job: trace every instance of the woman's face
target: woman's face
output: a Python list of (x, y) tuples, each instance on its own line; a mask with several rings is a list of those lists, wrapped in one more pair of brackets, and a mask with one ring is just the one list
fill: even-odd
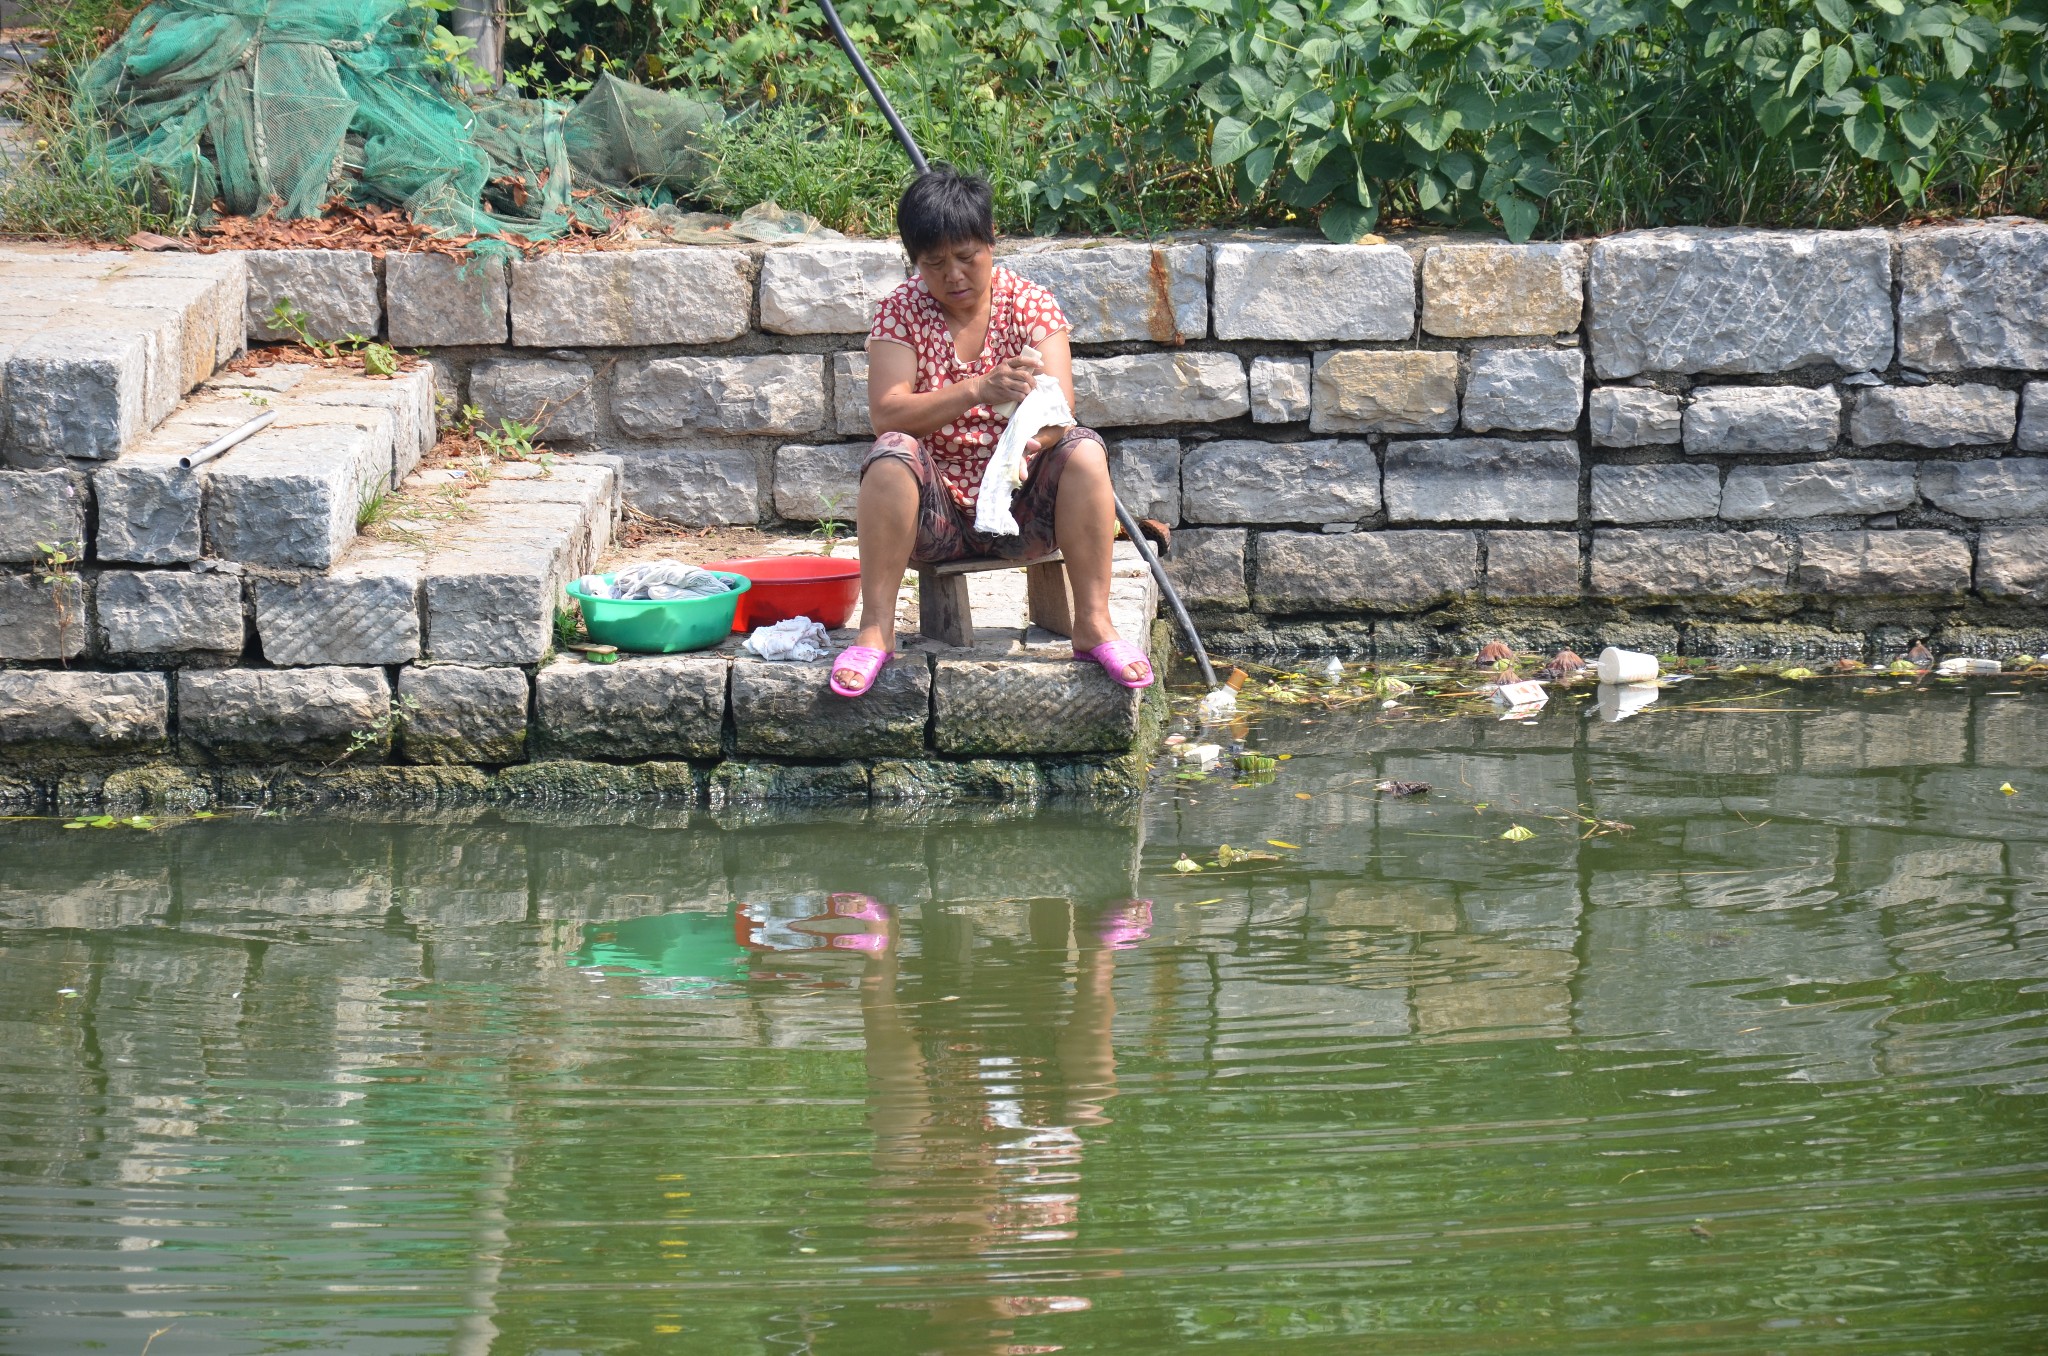
[(971, 239), (941, 245), (915, 258), (916, 267), (935, 299), (949, 312), (971, 313), (988, 293), (993, 265), (992, 249), (986, 243)]

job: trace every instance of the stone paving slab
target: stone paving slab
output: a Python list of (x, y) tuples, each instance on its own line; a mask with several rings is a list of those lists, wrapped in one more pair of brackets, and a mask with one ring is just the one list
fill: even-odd
[(520, 669), (437, 664), (407, 667), (399, 674), (398, 695), (402, 713), (398, 744), (400, 755), (410, 762), (425, 764), (504, 764), (522, 761), (526, 754), (530, 697), (528, 676)]
[(32, 671), (0, 671), (0, 744), (14, 757), (144, 754), (162, 750), (168, 742), (169, 684), (163, 673), (95, 673)]
[(1622, 234), (1595, 242), (1590, 252), (1588, 338), (1597, 375), (1610, 380), (1645, 372), (1762, 374), (1830, 363), (1848, 371), (1885, 367), (1893, 355), (1890, 237), (1883, 231), (1766, 231), (1741, 228), (1670, 228)]
[(118, 455), (170, 411), (189, 390), (243, 348), (247, 269), (238, 255), (162, 256), (7, 245), (0, 252), (0, 425), (6, 429), (0, 459), (16, 465), (44, 465), (65, 459), (108, 460)]
[(390, 687), (382, 669), (325, 667), (282, 670), (232, 669), (178, 671), (176, 681), (180, 740), (195, 751), (222, 762), (337, 759), (353, 750), (377, 760), (389, 748)]
[(735, 658), (731, 672), (731, 708), (739, 753), (744, 756), (821, 757), (918, 756), (925, 748), (931, 705), (932, 675), (922, 655), (905, 654), (884, 667), (869, 691), (857, 699), (848, 700), (829, 691), (830, 656), (808, 664), (767, 663), (745, 654)]
[(75, 576), (53, 584), (27, 572), (0, 572), (0, 660), (27, 661), (73, 659), (85, 653), (90, 639), (88, 603), (92, 582), (88, 577)]
[(973, 755), (1120, 752), (1130, 747), (1138, 729), (1139, 695), (1113, 682), (1098, 665), (1055, 660), (1035, 662), (937, 659), (932, 687), (932, 729), (934, 746), (945, 753)]
[(421, 563), (386, 543), (367, 543), (356, 546), (330, 572), (260, 577), (254, 581), (255, 624), (265, 660), (275, 666), (400, 664), (418, 658), (421, 652)]
[(712, 758), (720, 752), (730, 664), (721, 655), (628, 655), (611, 665), (594, 665), (562, 657), (540, 668), (535, 687), (537, 728), (541, 756), (597, 759)]

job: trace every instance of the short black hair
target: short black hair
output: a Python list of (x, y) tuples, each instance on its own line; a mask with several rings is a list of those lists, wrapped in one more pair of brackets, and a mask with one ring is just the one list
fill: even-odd
[(946, 162), (935, 162), (912, 182), (900, 198), (895, 222), (906, 253), (914, 260), (938, 248), (973, 239), (992, 246), (995, 239), (992, 214), (993, 192), (987, 181), (976, 175), (963, 175)]

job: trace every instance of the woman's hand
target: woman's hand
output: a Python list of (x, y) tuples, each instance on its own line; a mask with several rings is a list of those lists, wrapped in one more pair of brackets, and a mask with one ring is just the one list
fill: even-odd
[(1047, 426), (1026, 443), (1025, 451), (1027, 456), (1036, 454), (1057, 444), (1068, 430), (1060, 426)]
[(1042, 365), (1037, 361), (1020, 355), (1007, 360), (988, 373), (977, 379), (977, 403), (991, 405), (1019, 402), (1031, 393)]

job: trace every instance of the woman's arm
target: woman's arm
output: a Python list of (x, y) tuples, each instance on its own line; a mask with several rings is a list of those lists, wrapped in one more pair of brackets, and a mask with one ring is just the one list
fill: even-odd
[(1032, 388), (1037, 366), (1024, 358), (1012, 358), (985, 375), (928, 392), (916, 393), (916, 353), (911, 347), (888, 341), (870, 340), (867, 346), (869, 358), (869, 402), (871, 422), (876, 433), (899, 432), (919, 438), (936, 431), (975, 406), (1021, 400)]

